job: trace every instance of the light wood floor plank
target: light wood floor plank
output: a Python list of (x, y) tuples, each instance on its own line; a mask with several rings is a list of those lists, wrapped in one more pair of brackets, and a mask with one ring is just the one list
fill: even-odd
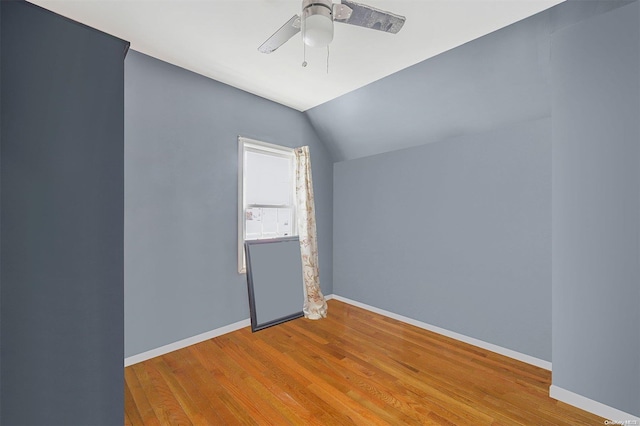
[[(155, 426), (160, 424), (152, 406), (147, 397), (147, 393), (151, 386), (143, 387), (138, 379), (133, 367), (129, 367), (125, 369), (125, 410), (133, 424), (141, 424)], [(132, 398), (128, 400), (126, 390), (128, 390)]]
[(125, 407), (131, 407), (125, 414), (125, 424), (127, 425), (140, 424), (144, 423), (130, 389), (128, 384), (125, 381), (124, 392)]
[(605, 420), (547, 397), (551, 376), (549, 371), (331, 299), (328, 318), (318, 321), (299, 319), (253, 333), (249, 327), (125, 368), (125, 425), (287, 425), (506, 425), (602, 425)]
[(151, 388), (155, 390), (152, 393), (146, 392), (149, 402), (155, 413), (160, 424), (165, 425), (193, 425), (173, 393), (160, 374), (155, 367), (156, 358), (148, 362), (137, 364), (132, 366), (142, 386), (146, 389)]

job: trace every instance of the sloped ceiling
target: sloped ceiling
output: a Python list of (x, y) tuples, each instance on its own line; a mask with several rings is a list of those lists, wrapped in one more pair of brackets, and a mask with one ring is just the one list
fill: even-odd
[(327, 50), (307, 48), (307, 68), (302, 68), (303, 52), (300, 34), (272, 54), (261, 54), (256, 48), (301, 8), (300, 0), (30, 0), (35, 4), (128, 41), (133, 49), (301, 111), (317, 106), (429, 58), (527, 17), (562, 1), (561, 0), (361, 0), (366, 4), (406, 16), (407, 20), (403, 29), (396, 35), (336, 23), (334, 41), (330, 44), (329, 73), (327, 74)]
[(336, 161), (347, 160), (444, 140), (463, 135), (482, 132), (551, 115), (551, 84), (549, 80), (551, 47), (550, 41), (552, 33), (564, 27), (629, 3), (631, 1), (574, 1), (570, 0), (536, 15), (415, 65), (305, 112), (319, 135), (331, 151)]

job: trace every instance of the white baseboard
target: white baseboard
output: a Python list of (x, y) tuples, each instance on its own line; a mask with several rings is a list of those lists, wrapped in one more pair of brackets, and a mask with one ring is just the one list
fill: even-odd
[(214, 338), (245, 327), (250, 326), (250, 319), (247, 319), (231, 324), (194, 336), (172, 343), (135, 355), (128, 357), (124, 359), (124, 366), (126, 367), (179, 349)]
[[(241, 321), (231, 324), (194, 336), (175, 342), (135, 355), (125, 358), (124, 363), (125, 367), (159, 356), (166, 354), (170, 352), (220, 336), (245, 327), (250, 325), (250, 319), (246, 319)], [(330, 300), (335, 296), (332, 294), (325, 296), (325, 300)]]
[[(552, 363), (486, 342), (438, 327), (375, 307), (362, 303), (334, 294), (325, 295), (326, 300), (334, 299), (383, 315), (442, 335), (500, 354), (544, 369), (551, 370)], [(246, 319), (241, 321), (231, 324), (194, 336), (153, 349), (124, 359), (124, 366), (126, 367), (195, 344), (205, 341), (250, 325), (250, 319)]]
[(376, 313), (440, 334), (478, 347), (548, 370), (552, 370), (552, 363), (544, 360), (493, 344), (486, 342), (432, 325), (375, 307), (368, 305), (337, 295), (333, 294), (332, 298)]
[(635, 416), (601, 403), (551, 384), (549, 392), (550, 397), (594, 414), (612, 421), (611, 424), (630, 425), (640, 425), (640, 417)]

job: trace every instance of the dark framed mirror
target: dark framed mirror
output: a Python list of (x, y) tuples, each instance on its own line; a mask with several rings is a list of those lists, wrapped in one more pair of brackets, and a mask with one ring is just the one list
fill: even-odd
[(251, 327), (253, 332), (303, 316), (302, 310), (304, 297), (301, 255), (298, 236), (273, 239), (253, 240), (245, 242), (246, 268), (251, 323)]

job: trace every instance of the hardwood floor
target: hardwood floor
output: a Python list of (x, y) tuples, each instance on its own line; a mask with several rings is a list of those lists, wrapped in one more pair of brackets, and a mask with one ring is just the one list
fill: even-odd
[(299, 319), (254, 333), (249, 327), (125, 368), (125, 425), (224, 425), (247, 424), (272, 425), (338, 425), (347, 424), (370, 425), (604, 425), (604, 419), (549, 398), (550, 372), (335, 300), (330, 300), (328, 318), (318, 321)]

